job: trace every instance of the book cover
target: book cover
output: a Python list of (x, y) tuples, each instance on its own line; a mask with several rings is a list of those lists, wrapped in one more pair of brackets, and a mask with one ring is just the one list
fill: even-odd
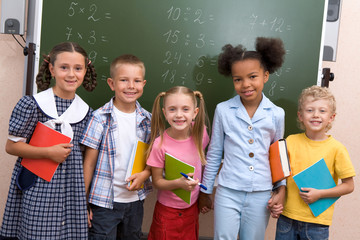
[[(141, 172), (145, 169), (146, 165), (146, 152), (149, 146), (150, 145), (146, 143), (139, 140), (134, 144), (130, 160), (128, 167), (125, 178), (125, 182), (131, 175)], [(129, 182), (128, 184), (129, 188), (132, 182)]]
[[(195, 167), (188, 164), (174, 157), (167, 153), (165, 153), (165, 179), (170, 180), (178, 179), (179, 178), (183, 176), (179, 173), (181, 172), (188, 174), (186, 173), (194, 173), (195, 171)], [(175, 189), (171, 191), (174, 193), (180, 198), (184, 201), (189, 204), (191, 203), (191, 192), (183, 189)]]
[(284, 139), (280, 139), (270, 145), (269, 154), (270, 167), (271, 171), (272, 179), (273, 184), (286, 178), (290, 176), (291, 174), (291, 170), (290, 166), (288, 153), (287, 151), (286, 140)]
[[(304, 170), (293, 176), (295, 182), (299, 189), (303, 188), (327, 189), (335, 187), (336, 185), (328, 168), (323, 158), (317, 162)], [(309, 206), (314, 216), (316, 217), (318, 216), (332, 205), (340, 197), (336, 197), (332, 198), (322, 198), (313, 203), (309, 204)]]
[[(48, 147), (63, 143), (70, 143), (71, 138), (47, 126), (40, 122), (38, 122), (36, 126), (32, 136), (29, 142), (29, 145), (40, 147)], [(59, 164), (51, 159), (35, 159), (23, 158), (20, 164), (33, 173), (45, 180), (50, 182)]]

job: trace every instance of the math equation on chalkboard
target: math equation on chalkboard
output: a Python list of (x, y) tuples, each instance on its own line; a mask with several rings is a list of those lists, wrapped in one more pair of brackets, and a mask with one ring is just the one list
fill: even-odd
[(287, 116), (285, 125), (293, 132), (297, 132), (296, 121), (297, 98), (303, 88), (316, 84), (321, 76), (321, 44), (324, 20), (325, 0), (304, 0), (300, 1), (278, 0), (267, 1), (257, 0), (130, 0), (44, 0), (43, 4), (41, 30), (40, 57), (61, 41), (77, 41), (87, 52), (96, 69), (98, 77), (98, 86), (93, 92), (89, 93), (79, 87), (79, 95), (84, 98), (91, 107), (95, 109), (103, 105), (113, 94), (106, 83), (110, 75), (109, 71), (112, 60), (123, 54), (134, 54), (145, 63), (147, 82), (142, 96), (139, 100), (146, 109), (151, 110), (154, 98), (160, 92), (177, 85), (183, 85), (203, 93), (210, 119), (213, 114), (217, 104), (236, 95), (231, 77), (224, 77), (218, 73), (218, 57), (224, 45), (230, 44), (234, 46), (241, 44), (248, 50), (254, 50), (256, 37), (273, 37), (282, 39), (286, 50), (285, 61), (281, 68), (271, 75), (263, 90), (264, 94), (277, 105), (284, 109)]
[[(222, 46), (228, 43), (235, 45), (242, 44), (252, 51), (254, 42), (259, 32), (270, 33), (275, 33), (277, 37), (287, 36), (294, 27), (287, 18), (280, 14), (264, 15), (256, 9), (243, 12), (239, 21), (239, 27), (231, 25), (226, 26), (226, 21), (231, 22), (237, 21), (232, 18), (228, 19), (218, 8), (195, 3), (200, 1), (192, 2), (188, 5), (174, 1), (166, 1), (152, 10), (148, 17), (143, 14), (145, 2), (135, 0), (133, 9), (137, 9), (138, 14), (130, 13), (129, 4), (119, 1), (109, 1), (108, 5), (98, 1), (67, 1), (66, 12), (63, 16), (69, 20), (64, 27), (62, 38), (67, 41), (74, 41), (78, 42), (87, 49), (89, 58), (99, 70), (100, 80), (105, 81), (109, 76), (108, 70), (105, 70), (113, 59), (122, 53), (135, 53), (149, 66), (155, 65), (156, 72), (150, 69), (151, 76), (165, 85), (187, 85), (194, 86), (213, 85), (222, 78), (217, 72), (217, 59)], [(282, 75), (291, 75), (292, 65), (285, 63), (283, 67), (276, 71), (266, 91), (270, 97), (286, 90), (286, 84)], [(287, 48), (287, 56), (291, 56), (291, 50)], [(139, 35), (137, 31), (145, 33)], [(141, 38), (146, 40), (145, 45)]]
[[(199, 85), (207, 83), (209, 84), (213, 83), (213, 76), (208, 75), (202, 69), (207, 64), (216, 68), (217, 61), (216, 56), (208, 60), (206, 54), (208, 52), (208, 48), (213, 48), (216, 46), (215, 39), (212, 39), (206, 31), (216, 19), (213, 13), (200, 8), (193, 8), (188, 6), (182, 7), (171, 5), (163, 13), (163, 20), (169, 22), (169, 29), (166, 29), (162, 35), (165, 48), (159, 53), (163, 55), (163, 70), (161, 73), (161, 78), (164, 83), (169, 82), (172, 84), (183, 85), (187, 85), (188, 81), (194, 81), (196, 85)], [(198, 69), (195, 75), (191, 73), (194, 66)], [(182, 26), (189, 26), (187, 27), (181, 27)]]

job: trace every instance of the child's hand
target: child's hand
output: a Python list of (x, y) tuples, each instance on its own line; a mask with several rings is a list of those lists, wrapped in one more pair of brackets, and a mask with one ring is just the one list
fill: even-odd
[(271, 198), (269, 199), (267, 208), (269, 209), (270, 213), (273, 218), (279, 218), (280, 214), (282, 213), (285, 199), (285, 186), (280, 186), (280, 187), (274, 191)]
[(93, 214), (90, 206), (88, 206), (87, 214), (88, 218), (88, 227), (91, 228), (92, 226), (91, 222), (93, 217)]
[(267, 208), (269, 209), (271, 217), (275, 218), (279, 218), (281, 213), (282, 213), (283, 209), (283, 205), (281, 204), (277, 204), (273, 205), (272, 203), (272, 199), (271, 198), (268, 202), (268, 204)]
[(60, 163), (64, 162), (71, 152), (71, 147), (74, 145), (69, 143), (63, 143), (65, 144), (60, 144), (49, 147), (48, 148), (48, 155), (50, 159), (58, 163)]
[[(178, 179), (179, 185), (179, 187), (187, 191), (193, 191), (198, 184), (199, 182), (199, 181), (197, 178), (196, 180), (194, 179), (196, 181), (189, 180), (182, 176), (182, 177)], [(189, 173), (187, 174), (189, 177), (193, 177), (194, 173)]]
[(321, 198), (320, 190), (319, 190), (312, 188), (301, 188), (300, 194), (299, 192), (301, 198), (302, 198), (304, 202), (308, 204), (312, 203), (316, 201), (320, 198)]
[(139, 173), (136, 173), (132, 175), (127, 179), (126, 180), (127, 182), (131, 182), (130, 188), (128, 185), (127, 189), (130, 191), (133, 191), (141, 189), (145, 180), (149, 178), (151, 173), (149, 168), (146, 168), (146, 169)]
[(146, 178), (143, 177), (141, 173), (136, 173), (132, 175), (127, 179), (127, 182), (131, 182), (130, 187), (128, 185), (127, 188), (129, 191), (133, 191), (141, 189), (141, 188), (143, 184), (146, 179)]
[(205, 194), (207, 193), (200, 192), (199, 197), (198, 203), (200, 211), (204, 214), (208, 212), (212, 209), (213, 209), (213, 202), (210, 196), (210, 194)]

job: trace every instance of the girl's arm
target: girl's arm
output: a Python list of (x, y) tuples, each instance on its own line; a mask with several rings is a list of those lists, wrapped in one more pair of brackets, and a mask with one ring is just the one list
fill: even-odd
[[(163, 174), (163, 168), (152, 167), (152, 182), (154, 186), (158, 189), (163, 190), (172, 190), (176, 189), (181, 188), (188, 191), (192, 191), (198, 184), (199, 180), (197, 179), (193, 181), (188, 180), (183, 177), (173, 180), (168, 180), (164, 179)], [(192, 177), (194, 173), (187, 173), (188, 175)]]
[(312, 188), (304, 188), (300, 189), (305, 192), (300, 191), (300, 195), (302, 199), (303, 199), (305, 203), (309, 204), (314, 202), (321, 198), (338, 197), (351, 193), (354, 189), (354, 184), (353, 177), (351, 177), (347, 178), (341, 179), (341, 183), (338, 185), (332, 188), (328, 189), (320, 189), (320, 190)]
[(206, 157), (207, 163), (203, 172), (202, 183), (209, 189), (205, 190), (201, 189), (201, 192), (208, 194), (212, 194), (216, 176), (218, 174), (221, 164), (223, 154), (224, 146), (224, 139), (225, 133), (222, 120), (226, 116), (222, 116), (222, 112), (218, 104), (215, 111), (213, 122), (212, 134), (210, 143)]
[(68, 143), (60, 144), (49, 147), (40, 147), (32, 146), (27, 143), (23, 142), (15, 142), (8, 139), (6, 143), (6, 152), (11, 155), (18, 156), (23, 158), (38, 159), (50, 159), (56, 162), (60, 163), (64, 162), (69, 155), (71, 151), (72, 144)]

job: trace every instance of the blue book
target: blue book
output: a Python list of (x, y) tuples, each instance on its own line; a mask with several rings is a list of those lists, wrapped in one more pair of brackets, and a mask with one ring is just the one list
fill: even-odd
[[(336, 185), (328, 168), (323, 158), (316, 163), (297, 174), (293, 176), (294, 181), (299, 189), (304, 188), (328, 189), (335, 187)], [(309, 204), (309, 206), (314, 216), (316, 217), (318, 216), (332, 205), (334, 204), (339, 197), (334, 197), (332, 198), (322, 198), (313, 203)]]

